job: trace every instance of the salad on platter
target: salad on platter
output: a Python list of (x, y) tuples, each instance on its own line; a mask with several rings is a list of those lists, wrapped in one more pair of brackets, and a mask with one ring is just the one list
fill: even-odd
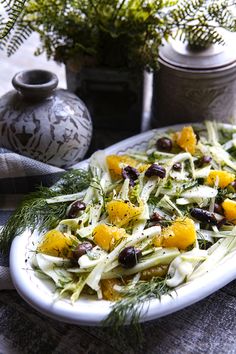
[(130, 149), (124, 153), (107, 155), (102, 151), (98, 151), (90, 158), (87, 170), (70, 171), (55, 185), (50, 189), (41, 187), (38, 191), (28, 197), (12, 217), (2, 232), (2, 239), (7, 239), (11, 233), (20, 234), (26, 224), (32, 230), (40, 224), (40, 236), (31, 255), (30, 262), (37, 275), (43, 279), (49, 279), (55, 284), (55, 297), (70, 299), (72, 304), (82, 296), (92, 295), (99, 299), (112, 301), (112, 309), (108, 319), (112, 323), (125, 323), (128, 317), (134, 322), (140, 318), (143, 302), (160, 297), (165, 294), (169, 294), (183, 283), (191, 282), (212, 270), (229, 255), (236, 251), (236, 126), (207, 121), (203, 124), (194, 126), (188, 125), (175, 132), (170, 128), (164, 132), (155, 132), (146, 149)]

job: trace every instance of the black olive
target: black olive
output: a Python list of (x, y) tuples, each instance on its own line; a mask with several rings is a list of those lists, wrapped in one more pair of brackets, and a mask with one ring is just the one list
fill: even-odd
[(138, 262), (142, 254), (142, 252), (132, 246), (130, 246), (125, 248), (119, 253), (118, 260), (121, 266), (125, 268), (131, 268), (135, 266)]
[(134, 186), (134, 181), (138, 179), (139, 174), (138, 170), (133, 167), (129, 166), (126, 166), (126, 167), (122, 169), (122, 175), (124, 179), (128, 178), (130, 180), (129, 184), (132, 186)]
[(181, 163), (176, 163), (173, 165), (173, 169), (176, 171), (180, 171), (181, 169)]
[(86, 209), (86, 204), (84, 202), (77, 200), (79, 201), (76, 201), (72, 204), (71, 205), (68, 212), (68, 217), (71, 218), (75, 218), (77, 217), (79, 212)]
[(203, 156), (202, 159), (203, 164), (209, 164), (212, 160), (213, 159), (209, 156)]
[(214, 206), (214, 212), (218, 214), (223, 214), (223, 210), (221, 205), (217, 203), (215, 203)]
[(73, 257), (77, 259), (78, 259), (89, 251), (93, 248), (93, 245), (89, 242), (84, 242), (82, 243), (77, 245), (75, 249), (73, 251)]
[(203, 157), (197, 160), (196, 163), (197, 167), (201, 167), (205, 165), (210, 164), (210, 163), (212, 159), (210, 156), (203, 156)]
[(171, 151), (173, 144), (172, 145), (172, 140), (166, 137), (161, 137), (163, 138), (159, 138), (156, 143), (156, 146), (159, 151), (167, 152)]
[(211, 225), (217, 225), (217, 220), (214, 214), (214, 213), (208, 211), (203, 209), (197, 208), (192, 208), (190, 211), (191, 216), (200, 221)]
[(155, 164), (153, 164), (146, 170), (145, 175), (147, 177), (157, 176), (161, 178), (164, 178), (166, 174), (166, 170), (162, 167), (154, 163)]
[(227, 219), (223, 217), (217, 224), (217, 228), (220, 229), (223, 225), (227, 223)]
[(194, 132), (197, 142), (200, 140), (200, 136), (198, 132), (194, 131)]
[(156, 212), (155, 212), (151, 215), (150, 220), (152, 222), (158, 222), (162, 220), (162, 219), (161, 215)]
[(236, 191), (236, 180), (232, 182), (230, 184)]

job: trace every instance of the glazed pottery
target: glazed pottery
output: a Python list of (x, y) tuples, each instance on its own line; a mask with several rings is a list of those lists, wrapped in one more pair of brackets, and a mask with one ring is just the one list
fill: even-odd
[(18, 153), (55, 166), (66, 168), (83, 159), (88, 149), (91, 140), (92, 132), (92, 125), (90, 115), (84, 103), (75, 95), (66, 90), (56, 89), (58, 82), (57, 76), (50, 72), (42, 70), (22, 71), (15, 75), (12, 81), (15, 90), (6, 93), (0, 100), (0, 145)]
[(153, 87), (152, 112), (152, 127), (188, 122), (199, 122), (207, 119), (232, 123), (236, 124), (236, 56), (235, 39), (233, 39), (225, 45), (213, 45), (206, 49), (196, 50), (190, 48), (187, 44), (177, 40), (165, 44), (160, 50), (160, 55), (159, 60), (160, 66), (160, 70), (154, 74)]

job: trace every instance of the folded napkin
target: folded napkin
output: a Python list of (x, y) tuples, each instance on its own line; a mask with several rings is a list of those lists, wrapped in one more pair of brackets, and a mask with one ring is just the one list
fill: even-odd
[[(63, 169), (52, 166), (46, 164), (18, 154), (2, 148), (0, 148), (0, 227), (5, 223), (10, 215), (24, 195), (34, 190), (37, 185), (50, 186), (58, 180), (64, 171)], [(4, 256), (0, 252), (0, 289), (9, 289), (14, 288), (10, 277), (8, 257)]]

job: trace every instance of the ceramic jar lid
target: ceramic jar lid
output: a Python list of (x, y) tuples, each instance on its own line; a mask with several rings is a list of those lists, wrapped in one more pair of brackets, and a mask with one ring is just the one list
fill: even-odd
[(185, 69), (189, 69), (198, 70), (196, 69), (205, 70), (214, 69), (224, 67), (236, 62), (236, 41), (235, 34), (231, 34), (227, 36), (226, 45), (219, 45), (215, 44), (208, 48), (203, 50), (192, 50), (187, 44), (182, 42), (179, 40), (172, 40), (164, 45), (160, 50), (160, 59), (165, 62), (174, 66)]

